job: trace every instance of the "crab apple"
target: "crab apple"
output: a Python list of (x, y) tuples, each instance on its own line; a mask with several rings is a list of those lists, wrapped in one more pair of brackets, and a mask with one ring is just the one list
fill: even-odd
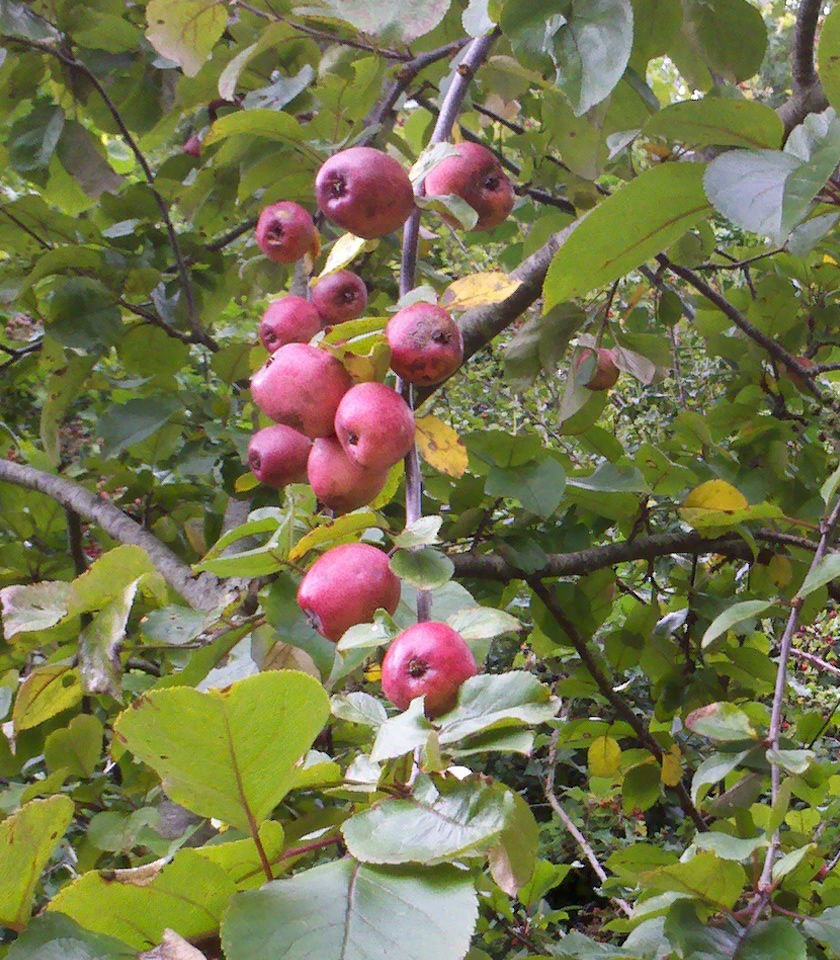
[(415, 433), (415, 422), (413, 413), (401, 395), (386, 385), (376, 382), (363, 382), (352, 387), (343, 396), (336, 411), (335, 422), (335, 432), (347, 456), (360, 467), (371, 470), (386, 470), (403, 458), (413, 446)]
[(307, 461), (313, 442), (301, 433), (283, 424), (276, 424), (257, 431), (251, 438), (248, 448), (248, 462), (250, 468), (259, 481), (267, 486), (279, 489), (291, 483), (306, 481)]
[(465, 680), (477, 673), (477, 666), (471, 650), (461, 635), (444, 623), (429, 621), (416, 624), (399, 634), (389, 646), (382, 663), (382, 686), (385, 696), (401, 710), (405, 710), (414, 698), (425, 695), (425, 714), (431, 719), (451, 710), (455, 703), (459, 689)]
[(293, 201), (282, 201), (264, 208), (260, 213), (256, 227), (256, 241), (263, 253), (272, 261), (285, 264), (293, 263), (317, 247), (317, 234), (312, 217), (303, 207)]
[(391, 367), (398, 375), (410, 383), (428, 386), (437, 384), (448, 378), (460, 366), (463, 359), (463, 338), (458, 325), (446, 310), (436, 305), (428, 303), (416, 303), (401, 309), (389, 321), (386, 328), (386, 337), (391, 350)]
[[(615, 363), (614, 354), (612, 350), (605, 348), (596, 348), (596, 367), (590, 379), (584, 386), (589, 390), (598, 391), (606, 390), (614, 386), (619, 377), (619, 370)], [(592, 353), (591, 349), (587, 349), (582, 352), (577, 361), (578, 368)]]
[(321, 279), (312, 287), (311, 294), (312, 304), (317, 311), (324, 325), (333, 325), (352, 320), (362, 315), (367, 304), (367, 289), (363, 280), (356, 274), (347, 270), (340, 270)]
[(290, 426), (311, 438), (331, 436), (334, 432), (335, 413), (342, 397), (352, 385), (352, 379), (342, 364), (327, 352), (303, 343), (292, 343), (281, 346), (251, 378), (251, 396), (257, 407), (272, 420)]
[(282, 346), (294, 342), (306, 343), (321, 330), (321, 320), (317, 310), (310, 302), (299, 296), (289, 295), (270, 302), (262, 317), (259, 328), (259, 338), (266, 349), (272, 354)]
[(182, 147), (182, 152), (190, 156), (199, 157), (201, 152), (201, 139), (195, 134), (193, 134), (185, 141)]
[(312, 566), (302, 580), (297, 595), (297, 602), (317, 632), (335, 643), (353, 625), (372, 621), (375, 611), (382, 607), (390, 614), (394, 614), (400, 599), (401, 587), (400, 580), (390, 569), (388, 555), (380, 549), (364, 543), (351, 543), (337, 546), (325, 552)]
[(396, 159), (382, 151), (369, 147), (352, 147), (334, 155), (323, 164), (316, 175), (315, 186), (316, 197), (319, 208), (330, 221), (357, 236), (367, 239), (378, 238), (394, 231), (404, 223), (415, 208), (413, 189), (407, 173)]
[[(454, 145), (458, 155), (448, 156), (430, 171), (425, 180), (426, 195), (442, 195), (453, 194), (459, 196), (477, 212), (478, 219), (472, 231), (492, 229), (505, 220), (512, 210), (515, 199), (513, 187), (496, 156), (488, 148), (476, 143), (464, 141)], [(461, 226), (452, 216), (445, 213), (441, 215), (444, 221), (455, 227)]]
[(388, 474), (387, 470), (368, 470), (360, 467), (348, 458), (337, 438), (330, 435), (315, 440), (307, 462), (307, 478), (318, 500), (337, 514), (343, 514), (370, 503), (383, 490)]

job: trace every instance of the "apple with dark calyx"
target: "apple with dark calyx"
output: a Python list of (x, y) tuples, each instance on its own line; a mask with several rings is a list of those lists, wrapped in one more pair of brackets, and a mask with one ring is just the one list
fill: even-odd
[(193, 157), (199, 157), (201, 152), (201, 139), (195, 134), (193, 134), (185, 141), (182, 147), (182, 152)]
[(334, 325), (361, 317), (367, 304), (367, 289), (363, 280), (356, 274), (347, 270), (341, 270), (321, 278), (311, 289), (311, 301), (320, 316), (323, 325)]
[[(809, 386), (807, 380), (789, 365), (785, 363), (780, 366), (780, 374), (787, 377), (797, 390), (804, 393), (809, 392)], [(797, 356), (794, 358), (803, 368), (808, 369), (814, 368), (815, 364), (813, 360), (805, 356)]]
[(400, 600), (401, 588), (400, 579), (390, 570), (388, 554), (376, 547), (361, 543), (351, 543), (333, 547), (318, 558), (303, 578), (297, 594), (297, 602), (317, 632), (336, 643), (350, 626), (372, 621), (376, 610), (383, 607), (390, 615), (394, 613)]
[(384, 384), (376, 382), (363, 382), (352, 387), (343, 396), (336, 411), (335, 422), (336, 435), (347, 456), (360, 467), (370, 470), (387, 470), (405, 456), (413, 446), (415, 434), (415, 422), (413, 413), (403, 397), (394, 390)]
[(330, 221), (357, 236), (368, 239), (381, 237), (400, 228), (415, 208), (413, 189), (407, 173), (396, 159), (380, 150), (368, 147), (352, 147), (334, 155), (323, 164), (316, 175), (315, 186), (316, 197), (319, 208)]
[(328, 436), (315, 440), (307, 462), (307, 478), (312, 489), (319, 501), (337, 514), (343, 514), (370, 503), (383, 489), (388, 476), (388, 470), (368, 470), (360, 467), (348, 458), (336, 436)]
[(273, 353), (282, 346), (292, 342), (308, 343), (311, 338), (322, 329), (320, 317), (314, 306), (304, 298), (293, 295), (289, 295), (270, 302), (262, 317), (259, 328), (259, 338), (266, 350)]
[(455, 704), (458, 691), (464, 681), (477, 673), (477, 666), (471, 650), (461, 635), (444, 623), (430, 621), (418, 623), (399, 634), (389, 646), (382, 663), (382, 687), (385, 695), (399, 710), (405, 710), (416, 697), (425, 695), (425, 712), (427, 717), (434, 718), (451, 710)]
[[(596, 367), (588, 382), (584, 385), (587, 389), (595, 391), (607, 390), (614, 386), (619, 377), (619, 369), (615, 363), (613, 351), (606, 348), (596, 348)], [(585, 349), (578, 358), (577, 363), (578, 368), (592, 353), (591, 349)]]
[(335, 413), (342, 397), (352, 385), (352, 379), (342, 364), (329, 353), (307, 344), (291, 343), (280, 347), (252, 377), (250, 386), (252, 399), (258, 408), (273, 421), (290, 426), (311, 438), (333, 436)]
[(414, 384), (429, 386), (441, 383), (459, 368), (463, 359), (463, 337), (457, 324), (448, 312), (435, 304), (425, 303), (416, 303), (401, 309), (389, 321), (386, 328), (386, 337), (391, 350), (391, 369), (404, 380)]
[(250, 469), (261, 483), (274, 488), (279, 489), (291, 483), (307, 481), (307, 463), (313, 442), (301, 433), (286, 425), (277, 424), (259, 430), (252, 436), (248, 449), (248, 461)]
[(289, 201), (282, 201), (264, 208), (260, 213), (256, 227), (256, 241), (262, 252), (271, 260), (278, 263), (289, 264), (301, 259), (307, 252), (318, 252), (317, 232), (311, 215), (299, 204)]
[[(497, 157), (488, 149), (480, 144), (464, 141), (454, 145), (458, 155), (448, 156), (432, 169), (425, 179), (425, 191), (428, 196), (458, 195), (476, 211), (478, 219), (471, 231), (491, 229), (505, 220), (512, 210), (515, 200), (514, 190)], [(459, 222), (449, 214), (441, 213), (442, 219), (453, 227), (460, 228)]]

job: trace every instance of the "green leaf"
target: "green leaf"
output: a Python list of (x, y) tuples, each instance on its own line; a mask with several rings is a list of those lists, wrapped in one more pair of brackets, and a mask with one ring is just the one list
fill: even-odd
[(782, 749), (778, 750), (768, 749), (766, 755), (768, 762), (776, 765), (794, 774), (803, 774), (811, 764), (815, 757), (814, 751), (805, 749)]
[(689, 860), (643, 873), (639, 879), (641, 886), (650, 892), (664, 892), (673, 891), (714, 905), (725, 910), (730, 910), (741, 895), (746, 879), (743, 868), (736, 862), (721, 859), (711, 852), (701, 852)]
[[(111, 167), (106, 158), (104, 149), (88, 130), (76, 121), (66, 121), (57, 148), (57, 155), (62, 165), (87, 195), (95, 199), (100, 197), (104, 192), (116, 193), (124, 180)], [(79, 41), (79, 37), (75, 34), (75, 39)], [(118, 23), (126, 23), (120, 19)]]
[[(250, 889), (262, 885), (265, 881), (265, 875), (260, 856), (252, 839), (250, 837), (225, 843), (216, 843), (197, 848), (195, 852), (207, 860), (221, 867), (239, 889)], [(274, 864), (279, 858), (283, 850), (285, 836), (282, 825), (276, 821), (270, 820), (262, 824), (258, 831), (261, 844), (270, 863)]]
[(708, 215), (709, 207), (702, 186), (703, 164), (673, 163), (649, 169), (617, 191), (578, 221), (574, 230), (552, 260), (544, 285), (544, 313), (560, 303), (580, 296), (614, 281), (673, 243), (689, 228)]
[(725, 741), (749, 739), (756, 739), (757, 735), (747, 714), (730, 702), (718, 702), (693, 710), (685, 719), (685, 726), (694, 733), (715, 740)]
[(631, 813), (635, 810), (645, 811), (651, 807), (660, 799), (662, 791), (661, 782), (661, 769), (656, 762), (646, 762), (632, 767), (625, 773), (622, 783), (622, 807), (625, 813)]
[(707, 97), (701, 100), (690, 100), (672, 104), (652, 116), (645, 124), (642, 133), (647, 136), (656, 136), (697, 146), (718, 145), (775, 149), (781, 145), (784, 130), (782, 121), (774, 110), (754, 100)]
[(439, 790), (429, 777), (421, 776), (415, 783), (412, 796), (404, 799), (386, 799), (345, 821), (341, 829), (351, 855), (362, 862), (381, 864), (422, 863), (428, 865), (443, 863), (459, 857), (486, 855), (490, 848), (497, 844), (501, 832), (513, 815), (513, 801), (510, 793), (497, 785), (492, 787), (473, 780), (452, 784), (443, 783)]
[(754, 619), (776, 604), (771, 600), (751, 600), (738, 602), (730, 606), (714, 619), (704, 633), (701, 645), (703, 649), (708, 648), (714, 640), (726, 633), (737, 624)]
[(434, 734), (434, 728), (424, 713), (423, 704), (419, 698), (411, 702), (406, 711), (390, 718), (380, 725), (370, 756), (371, 760), (377, 762), (401, 756), (418, 748), (424, 748)]
[(400, 960), (459, 960), (466, 954), (477, 917), (476, 895), (469, 874), (448, 865), (430, 868), (391, 868), (360, 864), (347, 858), (312, 868), (286, 880), (276, 880), (255, 891), (243, 893), (233, 899), (222, 926), (222, 944), (227, 960), (275, 960), (279, 957), (317, 957), (321, 960), (362, 960), (399, 955)]
[(803, 598), (833, 580), (840, 576), (840, 554), (830, 554), (822, 559), (816, 566), (810, 569), (802, 585), (798, 591), (798, 595)]
[[(767, 30), (760, 12), (746, 0), (683, 0), (683, 17), (682, 32), (707, 69), (732, 83), (738, 83), (755, 75), (761, 67), (767, 44)], [(706, 88), (707, 84), (694, 81), (694, 85)], [(678, 69), (682, 69), (682, 62), (677, 60)]]
[(433, 544), (439, 542), (439, 532), (444, 518), (437, 516), (427, 516), (419, 518), (408, 526), (399, 534), (393, 538), (394, 545), (400, 548), (407, 549), (418, 546)]
[(118, 597), (108, 603), (94, 615), (90, 622), (81, 632), (79, 638), (79, 666), (83, 689), (86, 694), (106, 694), (116, 698), (120, 698), (122, 666), (117, 652), (125, 636), (126, 627), (140, 579), (130, 583)]
[(40, 427), (40, 436), (46, 452), (54, 468), (58, 467), (61, 454), (59, 438), (59, 425), (69, 406), (77, 400), (80, 388), (90, 374), (94, 362), (92, 358), (75, 356), (68, 359), (67, 364), (48, 378), (46, 386), (47, 395), (41, 410)]
[(176, 397), (163, 395), (156, 397), (141, 397), (130, 399), (125, 403), (112, 405), (106, 409), (99, 422), (99, 432), (103, 439), (103, 453), (107, 456), (114, 456), (127, 448), (144, 440), (155, 433), (171, 419), (176, 412), (183, 411), (183, 405)]
[(836, 110), (840, 110), (840, 46), (840, 8), (833, 7), (823, 21), (820, 31), (817, 52), (817, 63), (819, 78), (828, 101)]
[(116, 938), (140, 950), (148, 949), (159, 944), (167, 927), (177, 929), (183, 937), (198, 940), (217, 932), (222, 914), (235, 890), (233, 881), (221, 867), (190, 849), (179, 851), (170, 863), (161, 860), (132, 869), (87, 872), (60, 890), (50, 903), (48, 909), (68, 916), (87, 929)]
[(329, 701), (321, 685), (311, 677), (292, 671), (276, 671), (248, 677), (221, 691), (215, 689), (205, 693), (183, 687), (145, 693), (117, 718), (113, 729), (130, 751), (157, 771), (168, 796), (202, 816), (215, 817), (248, 833), (250, 826), (264, 821), (294, 782), (294, 765), (310, 746), (329, 716)]
[(556, 511), (562, 501), (566, 480), (565, 471), (558, 461), (550, 456), (542, 460), (511, 468), (492, 467), (486, 479), (485, 490), (489, 496), (500, 497), (508, 497), (519, 501), (525, 509), (542, 517), (549, 517)]
[(603, 736), (595, 739), (590, 745), (587, 752), (587, 763), (591, 777), (613, 777), (620, 769), (622, 751), (617, 741), (613, 737)]
[(51, 336), (66, 346), (90, 353), (101, 354), (118, 342), (122, 332), (122, 317), (114, 297), (99, 281), (85, 277), (72, 277), (62, 282), (53, 292), (48, 309), (50, 321), (48, 329)]
[(20, 931), (27, 925), (40, 876), (73, 816), (74, 806), (69, 797), (58, 795), (42, 800), (33, 800), (26, 804), (16, 813), (0, 823), (0, 925)]
[(734, 753), (715, 753), (708, 757), (697, 767), (692, 780), (691, 792), (692, 802), (699, 804), (706, 792), (703, 788), (714, 784), (720, 781), (743, 761), (748, 754), (748, 749)]
[(471, 606), (460, 610), (446, 618), (446, 623), (460, 634), (467, 641), (492, 639), (505, 633), (516, 632), (523, 628), (519, 620), (504, 611), (489, 607)]
[(12, 125), (6, 141), (9, 162), (12, 168), (22, 175), (41, 182), (45, 179), (47, 170), (60, 138), (65, 121), (64, 114), (60, 107), (48, 106), (38, 106), (25, 114)]
[(440, 727), (439, 736), (442, 745), (453, 744), (476, 733), (498, 727), (542, 724), (551, 719), (560, 705), (552, 698), (549, 690), (529, 673), (512, 671), (502, 674), (488, 674), (471, 677), (459, 689), (456, 707), (439, 720)]
[(717, 831), (708, 831), (710, 832), (695, 835), (694, 844), (699, 850), (712, 852), (721, 859), (739, 861), (750, 861), (755, 851), (768, 847), (769, 841), (765, 835), (749, 838), (741, 838)]
[(500, 836), (500, 843), (490, 851), (489, 862), (490, 872), (496, 884), (510, 896), (516, 896), (522, 887), (529, 883), (534, 873), (540, 829), (527, 801), (517, 793), (507, 790), (513, 801), (513, 811)]
[(67, 614), (74, 596), (73, 585), (64, 581), (44, 581), (32, 584), (7, 586), (0, 591), (0, 602), (2, 606), (4, 636), (8, 641), (20, 633), (44, 630), (60, 622)]
[(12, 718), (16, 731), (31, 729), (58, 714), (77, 705), (83, 695), (78, 670), (65, 665), (48, 665), (35, 668), (25, 679), (16, 696)]
[(165, 57), (177, 63), (188, 77), (195, 76), (207, 60), (215, 44), (221, 37), (227, 24), (227, 8), (213, 0), (150, 0), (145, 11), (148, 25), (146, 36), (154, 48)]
[(331, 710), (333, 715), (339, 719), (372, 727), (379, 727), (388, 719), (386, 711), (381, 702), (372, 696), (361, 691), (352, 691), (345, 694), (334, 695), (331, 699)]
[(618, 466), (607, 461), (602, 461), (591, 475), (585, 476), (579, 476), (569, 477), (567, 481), (568, 485), (585, 490), (604, 493), (629, 492), (647, 492), (649, 488), (641, 473), (636, 467)]
[(826, 479), (820, 489), (820, 494), (827, 507), (829, 505), (840, 483), (840, 466)]
[(253, 109), (228, 114), (216, 120), (204, 141), (205, 146), (218, 142), (231, 136), (246, 135), (282, 142), (298, 142), (304, 139), (304, 132), (297, 120), (290, 114), (281, 111), (269, 109)]
[(774, 882), (794, 871), (806, 857), (813, 853), (817, 848), (816, 843), (809, 843), (804, 846), (790, 851), (783, 856), (773, 864), (771, 877)]
[(70, 918), (58, 913), (42, 913), (34, 920), (9, 948), (6, 960), (136, 960), (137, 952), (134, 948), (112, 938), (103, 936), (85, 929)]
[(412, 586), (422, 590), (440, 587), (451, 579), (454, 569), (454, 564), (448, 557), (431, 547), (424, 547), (414, 551), (399, 550), (392, 556), (389, 565), (392, 572)]
[(320, 0), (319, 6), (299, 8), (296, 13), (313, 13), (317, 16), (331, 16), (348, 23), (358, 31), (378, 38), (380, 42), (389, 43), (408, 44), (430, 32), (439, 24), (449, 9), (452, 0), (379, 0), (374, 6), (367, 0)]
[(67, 727), (54, 731), (47, 737), (44, 748), (44, 756), (47, 767), (51, 772), (63, 767), (68, 770), (69, 774), (85, 778), (91, 777), (102, 755), (104, 729), (101, 722), (92, 714), (80, 714), (73, 718)]
[(739, 945), (738, 960), (806, 960), (808, 954), (806, 942), (796, 928), (787, 920), (779, 916), (754, 926)]
[(819, 941), (836, 953), (840, 953), (840, 906), (834, 906), (827, 909), (817, 916), (804, 918), (802, 926), (805, 932), (811, 937)]
[(38, 41), (52, 41), (58, 39), (57, 31), (49, 22), (36, 15), (27, 5), (16, 0), (3, 0), (0, 4), (0, 32), (13, 36)]

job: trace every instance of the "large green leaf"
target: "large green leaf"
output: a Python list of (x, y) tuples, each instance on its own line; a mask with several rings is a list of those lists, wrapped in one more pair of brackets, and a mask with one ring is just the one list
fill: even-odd
[(430, 778), (423, 776), (417, 779), (411, 798), (387, 799), (345, 821), (342, 831), (350, 853), (357, 859), (365, 863), (394, 864), (414, 862), (430, 865), (446, 862), (459, 857), (482, 855), (498, 844), (501, 834), (513, 815), (513, 795), (497, 785), (489, 786), (471, 779), (460, 783), (434, 783)]
[(13, 815), (0, 823), (0, 925), (21, 931), (28, 922), (40, 876), (72, 818), (75, 807), (69, 797), (58, 795), (42, 800), (32, 800)]
[(234, 898), (222, 925), (222, 943), (227, 960), (311, 960), (370, 960), (391, 957), (401, 960), (461, 960), (466, 953), (477, 916), (476, 896), (468, 873), (447, 865), (430, 868), (391, 868), (361, 864), (347, 858), (310, 869), (287, 880), (275, 880), (257, 891), (243, 893)]
[(157, 771), (169, 798), (204, 816), (215, 817), (248, 833), (265, 820), (295, 780), (294, 765), (311, 745), (329, 716), (329, 700), (324, 690), (312, 677), (293, 671), (276, 671), (248, 677), (223, 690), (212, 690), (206, 693), (182, 687), (145, 693), (115, 720), (115, 733), (134, 754)]
[[(760, 11), (746, 0), (683, 0), (683, 19), (682, 32), (689, 48), (710, 73), (734, 83), (749, 79), (760, 69), (767, 44), (767, 30)], [(698, 82), (698, 77), (691, 77), (690, 82), (705, 89), (708, 83)], [(683, 58), (676, 59), (678, 69), (683, 70)]]
[(751, 620), (768, 610), (775, 604), (772, 600), (748, 600), (734, 603), (715, 618), (706, 630), (702, 639), (702, 645), (704, 649), (720, 636), (725, 634), (734, 626), (745, 621)]
[(134, 948), (112, 938), (86, 930), (70, 918), (59, 913), (46, 912), (37, 917), (10, 947), (7, 956), (8, 960), (136, 960), (137, 952)]
[(319, 0), (319, 5), (300, 8), (296, 11), (321, 16), (330, 16), (344, 21), (363, 33), (378, 37), (388, 43), (410, 43), (429, 32), (440, 23), (451, 5), (451, 0), (379, 0), (374, 5), (367, 0)]
[(647, 136), (657, 136), (698, 146), (717, 145), (774, 149), (780, 146), (784, 130), (782, 122), (774, 110), (753, 100), (707, 97), (701, 100), (689, 100), (670, 105), (652, 116), (645, 124), (642, 132)]
[(16, 731), (31, 729), (79, 703), (83, 694), (78, 670), (62, 664), (39, 666), (31, 671), (19, 689), (15, 701), (12, 718)]
[(819, 75), (825, 94), (829, 102), (836, 110), (840, 110), (840, 46), (840, 7), (834, 6), (824, 20), (820, 30), (819, 43), (817, 51), (817, 63)]
[(186, 76), (191, 77), (196, 75), (208, 58), (213, 47), (221, 36), (227, 24), (227, 8), (214, 0), (150, 0), (146, 9), (148, 28), (145, 35), (157, 51), (180, 66)]
[(118, 939), (139, 949), (147, 949), (159, 943), (166, 928), (172, 928), (186, 938), (199, 939), (217, 932), (223, 911), (236, 889), (232, 880), (221, 866), (189, 849), (180, 851), (169, 864), (159, 861), (132, 869), (87, 872), (60, 890), (50, 903), (48, 909), (69, 916), (86, 929)]
[(244, 134), (279, 141), (298, 141), (304, 139), (304, 132), (298, 121), (291, 115), (281, 111), (269, 109), (254, 109), (225, 115), (217, 119), (204, 142), (207, 146), (231, 136)]
[(486, 480), (485, 491), (489, 496), (500, 497), (508, 497), (519, 501), (525, 509), (542, 517), (552, 516), (562, 502), (566, 479), (562, 465), (554, 457), (549, 456), (541, 460), (511, 468), (491, 467)]
[(561, 302), (578, 297), (614, 281), (670, 245), (688, 229), (708, 214), (710, 208), (702, 187), (703, 164), (669, 163), (648, 170), (619, 190), (582, 218), (553, 259), (544, 284), (545, 312)]
[(101, 354), (118, 342), (122, 329), (122, 317), (114, 296), (97, 280), (86, 277), (71, 277), (58, 286), (53, 293), (49, 306), (50, 323), (48, 328), (50, 335), (64, 345), (94, 354)]
[(643, 888), (655, 892), (674, 891), (715, 905), (726, 910), (730, 909), (741, 895), (746, 879), (744, 869), (734, 861), (721, 859), (711, 852), (701, 852), (689, 860), (643, 873), (640, 877), (640, 883)]
[(100, 420), (99, 432), (104, 441), (103, 452), (108, 456), (113, 456), (154, 434), (170, 420), (176, 412), (183, 411), (183, 405), (175, 396), (161, 395), (156, 397), (141, 397), (133, 398), (124, 403), (114, 404), (106, 409)]
[(704, 180), (707, 195), (717, 209), (735, 223), (747, 230), (770, 236), (775, 242), (782, 242), (788, 234), (805, 216), (814, 198), (840, 161), (840, 121), (830, 108), (822, 114), (809, 116), (791, 134), (783, 151), (765, 150), (732, 150), (714, 159), (707, 169)]

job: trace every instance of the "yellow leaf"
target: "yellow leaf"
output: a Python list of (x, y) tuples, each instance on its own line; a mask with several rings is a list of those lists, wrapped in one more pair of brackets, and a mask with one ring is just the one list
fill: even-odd
[(333, 245), (318, 279), (343, 268), (353, 261), (360, 253), (374, 249), (379, 240), (367, 240), (346, 232)]
[(683, 507), (708, 509), (718, 511), (733, 511), (747, 509), (748, 501), (738, 489), (723, 480), (716, 479), (702, 483), (690, 492), (683, 503)]
[(460, 311), (487, 306), (503, 301), (513, 294), (522, 283), (517, 280), (513, 280), (506, 274), (500, 271), (472, 274), (455, 281), (444, 291), (440, 299), (440, 305), (450, 311)]
[(434, 416), (416, 418), (416, 441), (421, 455), (432, 467), (452, 477), (459, 478), (465, 473), (468, 461), (468, 455), (462, 440), (450, 426)]
[(838, 261), (835, 258), (828, 254), (824, 254), (823, 257), (822, 262), (834, 265), (838, 265)]
[(250, 471), (237, 477), (234, 484), (235, 492), (240, 493), (246, 492), (254, 489), (259, 486), (259, 482), (255, 475)]
[(770, 560), (767, 566), (771, 578), (776, 587), (780, 589), (788, 585), (791, 581), (793, 572), (791, 563), (789, 559), (782, 555), (774, 555)]
[(597, 777), (612, 777), (620, 770), (621, 749), (614, 737), (602, 736), (593, 741), (588, 750), (587, 759), (590, 775)]
[(291, 549), (289, 553), (289, 560), (293, 562), (301, 558), (310, 550), (328, 543), (344, 542), (357, 539), (356, 534), (371, 527), (382, 526), (381, 518), (370, 510), (359, 512), (351, 513), (320, 525), (303, 536)]
[(380, 665), (376, 664), (364, 671), (364, 678), (370, 682), (380, 682), (382, 674), (382, 669)]
[(669, 752), (663, 756), (661, 775), (661, 782), (667, 786), (676, 786), (682, 778), (681, 753), (677, 745), (672, 745)]

